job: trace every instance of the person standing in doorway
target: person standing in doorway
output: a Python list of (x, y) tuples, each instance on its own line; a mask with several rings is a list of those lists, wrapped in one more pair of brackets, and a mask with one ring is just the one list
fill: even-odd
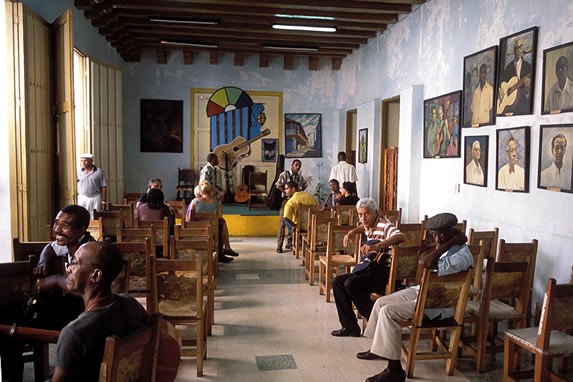
[(88, 210), (92, 219), (93, 219), (93, 210), (102, 211), (102, 204), (107, 204), (107, 183), (103, 170), (94, 165), (93, 154), (89, 153), (80, 154), (80, 163), (81, 167), (77, 174), (78, 205), (82, 206)]
[(329, 179), (334, 179), (338, 180), (340, 186), (345, 182), (357, 182), (356, 169), (354, 165), (347, 163), (347, 156), (345, 152), (342, 151), (337, 154), (338, 164), (332, 167)]

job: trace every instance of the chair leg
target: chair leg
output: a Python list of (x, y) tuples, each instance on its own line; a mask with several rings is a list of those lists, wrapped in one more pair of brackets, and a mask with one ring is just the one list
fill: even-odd
[(450, 354), (450, 358), (447, 359), (446, 364), (446, 374), (449, 376), (453, 375), (453, 374), (457, 359), (457, 351), (459, 344), (461, 335), (462, 327), (460, 326), (452, 331), (449, 344), (449, 348), (448, 350)]
[(549, 377), (551, 366), (552, 357), (546, 356), (541, 355), (543, 354), (536, 353), (535, 362), (534, 378), (534, 382), (544, 382), (549, 380)]
[(410, 335), (408, 346), (408, 353), (406, 359), (406, 373), (408, 379), (413, 377), (415, 362), (416, 354), (418, 346), (420, 333), (419, 329), (413, 328)]

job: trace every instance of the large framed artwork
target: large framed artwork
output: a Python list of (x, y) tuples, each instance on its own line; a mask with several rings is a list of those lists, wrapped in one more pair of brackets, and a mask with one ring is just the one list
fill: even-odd
[(555, 114), (573, 111), (573, 41), (572, 41), (543, 51), (543, 73), (542, 114)]
[(456, 91), (441, 96), (430, 99), (424, 101), (424, 158), (451, 158), (460, 157), (460, 140), (461, 138), (459, 126), (460, 106), (461, 91)]
[(368, 129), (360, 129), (359, 132), (359, 142), (358, 159), (358, 163), (363, 164), (367, 163), (368, 151)]
[(538, 174), (538, 188), (559, 192), (573, 193), (573, 187), (572, 183), (573, 173), (573, 150), (567, 150), (568, 142), (573, 142), (573, 124), (564, 124), (560, 125), (540, 125), (540, 138)]
[(496, 170), (497, 171), (496, 182), (496, 189), (511, 192), (529, 192), (529, 150), (530, 126), (502, 129), (497, 130)]
[(293, 113), (291, 114), (285, 114), (285, 156), (288, 158), (318, 158), (322, 157), (322, 133), (321, 114), (315, 113)]
[(179, 153), (183, 153), (183, 101), (179, 100), (169, 100), (141, 99), (140, 104), (140, 132), (141, 136), (140, 147), (141, 152), (158, 152)]
[(489, 138), (486, 134), (482, 136), (464, 136), (465, 141), (464, 170), (464, 184), (487, 187), (488, 167), (488, 143)]
[(538, 27), (533, 27), (500, 39), (500, 46), (499, 69), (497, 90), (497, 104), (496, 108), (498, 116), (524, 115), (532, 113), (533, 107), (535, 75), (537, 44), (537, 39)]
[(495, 92), (497, 60), (497, 46), (496, 45), (465, 57), (464, 62), (463, 111), (463, 120), (462, 127), (476, 127), (495, 124)]

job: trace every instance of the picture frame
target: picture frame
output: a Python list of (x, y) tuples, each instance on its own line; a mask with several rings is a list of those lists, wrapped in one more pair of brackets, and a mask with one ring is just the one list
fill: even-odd
[(488, 177), (488, 164), (489, 142), (489, 136), (485, 135), (478, 136), (464, 136), (464, 143), (465, 150), (464, 159), (464, 183), (470, 185), (483, 187), (487, 187)]
[(317, 113), (289, 113), (284, 115), (285, 121), (284, 125), (285, 133), (285, 154), (286, 158), (318, 158), (322, 157), (322, 127), (321, 114)]
[(497, 138), (496, 157), (496, 190), (500, 190), (510, 192), (521, 192), (525, 193), (529, 192), (529, 184), (530, 126), (516, 127), (502, 129), (496, 131)]
[(429, 99), (424, 101), (424, 141), (423, 158), (453, 158), (460, 157), (461, 153), (460, 145), (461, 137), (459, 124), (461, 107), (461, 91), (456, 91)]
[(358, 146), (358, 163), (363, 164), (367, 163), (368, 151), (368, 129), (364, 128), (359, 130)]
[(499, 61), (497, 91), (496, 112), (498, 116), (507, 116), (532, 114), (533, 108), (537, 44), (538, 27), (532, 27), (500, 39), (499, 52)]
[[(497, 75), (497, 60), (498, 46), (492, 46), (468, 56), (464, 57), (463, 101), (462, 127), (477, 127), (494, 124), (496, 115), (495, 110)], [(484, 73), (483, 86), (483, 90), (480, 86), (480, 72)]]
[(140, 99), (140, 152), (156, 152), (179, 153), (183, 153), (183, 100), (175, 100)]
[(562, 97), (560, 94), (560, 89), (567, 88), (570, 95), (573, 90), (573, 41), (564, 44), (546, 49), (543, 52), (542, 104), (542, 114), (556, 114), (573, 111), (573, 99), (570, 97)]
[(573, 142), (573, 124), (561, 124), (557, 125), (540, 125), (539, 148), (538, 177), (537, 187), (541, 189), (557, 192), (573, 193), (573, 186), (572, 182), (573, 176), (573, 149), (566, 150), (568, 142)]
[(262, 155), (261, 162), (276, 162), (277, 157), (278, 153), (278, 139), (274, 138), (269, 139), (262, 139), (261, 146), (261, 157)]

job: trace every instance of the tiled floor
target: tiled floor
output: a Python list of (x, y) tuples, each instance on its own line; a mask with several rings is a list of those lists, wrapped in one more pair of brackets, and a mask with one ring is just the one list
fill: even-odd
[[(324, 297), (319, 295), (317, 286), (310, 287), (304, 280), (303, 269), (290, 251), (280, 254), (275, 253), (276, 242), (274, 238), (244, 238), (232, 238), (233, 248), (241, 253), (239, 257), (231, 263), (222, 265), (216, 293), (215, 325), (213, 329), (213, 336), (208, 338), (207, 355), (204, 365), (204, 377), (196, 378), (195, 359), (185, 359), (180, 366), (177, 381), (217, 381), (250, 382), (311, 381), (348, 382), (363, 381), (368, 377), (381, 371), (386, 365), (386, 361), (365, 361), (356, 359), (355, 353), (369, 348), (370, 342), (369, 338), (338, 338), (330, 336), (330, 330), (339, 328), (334, 302), (326, 303)], [(444, 371), (445, 361), (421, 361), (416, 364), (415, 381), (500, 381), (502, 372), (501, 356), (489, 359), (491, 371), (480, 375), (474, 372), (475, 362), (470, 358), (461, 358), (453, 376), (447, 377)]]

